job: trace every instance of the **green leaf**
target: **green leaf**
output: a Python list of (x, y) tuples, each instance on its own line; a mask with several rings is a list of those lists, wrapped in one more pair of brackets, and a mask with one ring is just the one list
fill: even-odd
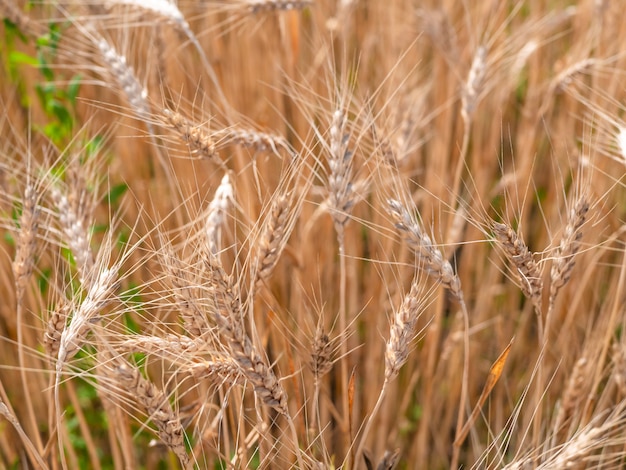
[(85, 153), (90, 157), (97, 155), (103, 147), (104, 141), (103, 137), (99, 135), (96, 135), (86, 144), (85, 149)]
[(37, 58), (22, 52), (18, 51), (11, 51), (8, 56), (10, 65), (14, 65), (23, 64), (34, 66), (38, 66), (39, 62)]
[(81, 75), (76, 75), (72, 77), (72, 78), (68, 86), (66, 94), (67, 98), (71, 102), (72, 106), (76, 106), (76, 99), (80, 89), (81, 83)]
[(127, 191), (129, 189), (127, 183), (121, 183), (112, 187), (108, 194), (106, 196), (109, 205), (116, 204), (119, 200)]

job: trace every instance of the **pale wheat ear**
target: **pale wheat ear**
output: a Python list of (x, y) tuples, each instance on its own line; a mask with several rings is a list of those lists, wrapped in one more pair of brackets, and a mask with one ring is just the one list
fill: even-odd
[(563, 231), (559, 245), (555, 253), (550, 274), (551, 283), (550, 286), (549, 309), (552, 310), (559, 290), (569, 281), (575, 262), (575, 257), (581, 247), (581, 240), (583, 236), (582, 228), (585, 223), (590, 206), (589, 197), (583, 194), (574, 203), (569, 212), (566, 224)]
[(241, 0), (242, 6), (246, 6), (252, 14), (263, 13), (278, 11), (300, 10), (308, 6), (313, 5), (313, 0)]
[(568, 435), (568, 429), (575, 429), (576, 422), (571, 422), (574, 420), (576, 412), (580, 413), (580, 406), (584, 399), (588, 381), (590, 377), (590, 363), (585, 357), (581, 357), (575, 364), (570, 375), (567, 386), (562, 395), (560, 406), (554, 424), (553, 432), (555, 443), (565, 442), (563, 437)]
[(225, 96), (218, 78), (213, 67), (208, 59), (204, 50), (189, 25), (180, 9), (173, 3), (167, 0), (106, 0), (111, 5), (125, 5), (136, 8), (149, 11), (173, 23), (184, 34), (194, 47), (200, 58), (207, 74), (208, 73), (210, 79), (223, 107), (223, 111), (227, 116), (230, 111), (230, 106)]

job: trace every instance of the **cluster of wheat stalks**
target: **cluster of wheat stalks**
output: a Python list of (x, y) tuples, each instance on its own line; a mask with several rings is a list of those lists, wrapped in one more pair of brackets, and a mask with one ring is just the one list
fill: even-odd
[[(0, 200), (4, 237), (0, 288), (0, 467), (25, 468), (621, 468), (626, 466), (626, 94), (626, 29), (619, 1), (400, 1), (140, 0), (19, 2), (0, 0), (5, 29), (18, 28), (24, 41), (1, 45)], [(35, 85), (44, 79), (35, 67), (9, 70), (7, 57), (16, 52), (33, 55), (37, 39), (47, 34), (51, 23), (62, 27), (51, 65), (56, 86), (62, 87), (78, 72), (81, 84), (71, 138), (55, 143), (42, 132), (51, 116), (36, 101)]]

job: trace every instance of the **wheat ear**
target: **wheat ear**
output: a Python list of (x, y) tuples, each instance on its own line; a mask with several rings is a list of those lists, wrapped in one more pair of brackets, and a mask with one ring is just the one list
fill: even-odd
[(218, 156), (215, 142), (210, 133), (202, 128), (202, 126), (195, 125), (191, 123), (179, 113), (164, 108), (161, 112), (163, 118), (168, 125), (178, 132), (180, 137), (189, 147), (192, 152), (203, 158), (215, 160)]
[(408, 357), (410, 345), (415, 336), (417, 322), (421, 314), (423, 306), (420, 296), (422, 289), (421, 280), (418, 274), (412, 282), (410, 290), (405, 296), (401, 307), (395, 312), (390, 329), (390, 335), (385, 347), (385, 377), (382, 387), (375, 405), (367, 420), (362, 432), (355, 456), (358, 461), (363, 453), (364, 446), (372, 425), (386, 394), (389, 384), (398, 374), (400, 369), (405, 363)]
[(224, 174), (220, 184), (216, 191), (212, 200), (209, 205), (206, 220), (206, 240), (210, 257), (217, 257), (222, 249), (221, 244), (221, 234), (223, 225), (226, 219), (226, 215), (234, 203), (234, 191), (228, 174)]
[(265, 12), (280, 11), (301, 10), (313, 4), (313, 0), (245, 0), (245, 3), (251, 13), (255, 14)]
[(576, 363), (572, 371), (561, 401), (561, 403), (554, 425), (553, 431), (554, 435), (557, 439), (566, 431), (565, 427), (569, 422), (580, 403), (585, 397), (585, 383), (588, 378), (589, 363), (586, 358), (582, 357)]
[(152, 126), (148, 120), (151, 114), (151, 110), (147, 100), (148, 92), (138, 81), (132, 68), (127, 62), (126, 57), (120, 54), (104, 39), (100, 39), (95, 43), (114, 80), (116, 80), (127, 97), (128, 101), (139, 118), (147, 123), (150, 134), (155, 135)]
[(294, 422), (288, 410), (287, 394), (272, 370), (258, 352), (254, 344), (245, 331), (242, 320), (242, 307), (239, 292), (239, 287), (233, 280), (232, 276), (227, 275), (223, 268), (216, 258), (208, 258), (207, 267), (210, 274), (209, 284), (212, 291), (212, 296), (215, 320), (223, 337), (227, 340), (230, 352), (245, 376), (253, 385), (256, 396), (264, 403), (285, 417), (289, 426), (293, 440), (294, 449), (300, 468), (305, 468), (302, 453), (298, 445), (298, 437)]
[(189, 40), (197, 51), (204, 66), (220, 99), (226, 113), (230, 112), (230, 107), (214, 70), (207, 58), (205, 52), (199, 42), (179, 8), (173, 3), (167, 0), (109, 0), (110, 3), (115, 4), (128, 5), (150, 11), (170, 21), (178, 27)]
[(142, 376), (139, 370), (125, 361), (121, 362), (114, 368), (119, 385), (125, 390), (145, 408), (150, 419), (158, 429), (158, 436), (176, 455), (184, 469), (190, 465), (190, 458), (186, 450), (184, 440), (184, 432), (178, 416), (173, 410), (166, 395), (151, 382)]
[(63, 331), (60, 338), (57, 362), (57, 373), (60, 374), (63, 366), (70, 359), (82, 348), (84, 339), (94, 323), (98, 321), (99, 317), (105, 307), (113, 301), (113, 296), (118, 284), (118, 275), (119, 265), (114, 267), (100, 269), (96, 275), (93, 283), (90, 287), (85, 298), (77, 308), (75, 308), (68, 326)]
[(397, 200), (390, 198), (387, 202), (389, 212), (393, 218), (395, 227), (404, 234), (406, 242), (416, 255), (419, 263), (429, 276), (449, 289), (452, 294), (458, 299), (463, 299), (460, 280), (456, 274), (455, 274), (451, 264), (443, 256), (441, 252), (433, 243), (430, 237), (421, 228), (419, 223), (412, 217), (404, 205)]
[(515, 267), (518, 280), (521, 289), (524, 294), (532, 303), (538, 316), (542, 314), (542, 294), (543, 286), (542, 273), (525, 243), (511, 227), (503, 223), (494, 223), (493, 228), (496, 238), (502, 247), (508, 259)]
[(205, 312), (194, 293), (196, 287), (190, 278), (190, 274), (179, 258), (175, 255), (171, 246), (167, 243), (163, 243), (159, 252), (161, 263), (165, 268), (167, 274), (167, 278), (172, 288), (172, 292), (177, 308), (186, 330), (192, 337), (197, 338), (202, 336), (211, 329), (207, 320)]
[(79, 214), (73, 204), (70, 204), (68, 197), (56, 188), (52, 188), (52, 195), (58, 210), (60, 224), (65, 238), (65, 242), (69, 247), (76, 262), (76, 266), (81, 284), (85, 286), (89, 284), (89, 276), (92, 276), (94, 271), (94, 260), (92, 251), (90, 245), (90, 236), (87, 226), (87, 222), (82, 214)]
[(16, 288), (18, 306), (21, 304), (25, 293), (28, 281), (32, 273), (34, 265), (34, 258), (37, 246), (37, 235), (39, 224), (40, 212), (38, 201), (37, 190), (34, 185), (28, 183), (24, 192), (22, 208), (22, 212), (19, 218), (19, 230), (17, 235), (15, 256), (12, 265)]
[(556, 251), (551, 270), (551, 278), (549, 308), (552, 309), (557, 295), (560, 289), (568, 282), (575, 263), (575, 256), (580, 249), (582, 236), (582, 227), (585, 222), (589, 208), (589, 204), (585, 196), (581, 196), (576, 203), (571, 209), (559, 246)]
[(395, 311), (390, 329), (390, 335), (386, 344), (385, 357), (385, 380), (390, 381), (394, 379), (408, 358), (410, 342), (414, 339), (417, 321), (422, 313), (423, 305), (420, 295), (423, 292), (418, 275), (413, 281), (409, 292), (404, 298), (403, 302), (400, 308)]
[(268, 219), (265, 224), (261, 237), (258, 250), (255, 259), (257, 268), (255, 278), (255, 284), (259, 285), (268, 280), (271, 275), (286, 244), (289, 233), (288, 220), (290, 212), (289, 198), (285, 195), (280, 195), (273, 201)]
[(211, 275), (210, 282), (215, 310), (215, 319), (223, 335), (227, 340), (233, 357), (239, 364), (243, 372), (253, 385), (257, 395), (264, 403), (285, 416), (289, 416), (287, 405), (287, 395), (273, 372), (261, 357), (253, 343), (244, 330), (242, 322), (242, 309), (238, 285), (234, 283), (231, 276), (227, 275), (222, 267), (216, 263), (209, 263), (208, 267)]

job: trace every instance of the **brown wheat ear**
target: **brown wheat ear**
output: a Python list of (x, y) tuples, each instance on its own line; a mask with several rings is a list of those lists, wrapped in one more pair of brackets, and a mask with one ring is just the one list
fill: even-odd
[(270, 213), (261, 236), (261, 240), (256, 258), (257, 270), (255, 284), (260, 284), (267, 280), (271, 275), (278, 262), (280, 255), (286, 244), (289, 230), (287, 224), (290, 211), (289, 198), (284, 195), (277, 197), (272, 204)]
[(185, 469), (191, 461), (185, 447), (184, 438), (184, 432), (178, 416), (173, 410), (166, 395), (151, 382), (142, 376), (139, 370), (130, 364), (120, 359), (119, 364), (115, 368), (115, 375), (121, 388), (125, 390), (145, 408), (149, 417), (157, 428), (159, 437), (176, 455)]
[(222, 335), (228, 343), (232, 356), (240, 366), (243, 373), (253, 385), (256, 394), (264, 403), (285, 416), (289, 417), (286, 393), (273, 371), (261, 356), (250, 338), (245, 331), (242, 320), (242, 307), (239, 295), (239, 287), (218, 263), (211, 263), (212, 260), (208, 260), (208, 269), (211, 275), (210, 284), (214, 306), (214, 317)]
[(450, 290), (455, 297), (459, 300), (463, 298), (460, 280), (454, 271), (451, 264), (444, 258), (441, 252), (433, 243), (431, 239), (422, 229), (417, 221), (412, 217), (407, 209), (400, 201), (393, 199), (388, 200), (388, 211), (393, 216), (395, 228), (404, 233), (406, 242), (415, 253), (421, 266), (435, 280), (443, 285)]
[(16, 242), (16, 250), (14, 260), (12, 264), (18, 299), (18, 305), (21, 301), (20, 297), (24, 297), (27, 284), (34, 267), (34, 259), (37, 246), (37, 233), (39, 225), (40, 210), (38, 204), (37, 189), (32, 184), (28, 184), (24, 193), (22, 213), (19, 219), (19, 230)]
[(516, 272), (520, 287), (525, 296), (531, 301), (537, 314), (541, 316), (542, 308), (542, 294), (543, 286), (542, 273), (525, 243), (511, 227), (503, 223), (494, 223), (493, 228), (496, 238), (500, 244), (509, 260), (516, 267)]
[(164, 108), (161, 113), (166, 123), (177, 132), (180, 137), (188, 146), (191, 152), (202, 158), (210, 159), (214, 159), (218, 156), (215, 142), (208, 130), (204, 130), (201, 126), (192, 124), (179, 113)]

